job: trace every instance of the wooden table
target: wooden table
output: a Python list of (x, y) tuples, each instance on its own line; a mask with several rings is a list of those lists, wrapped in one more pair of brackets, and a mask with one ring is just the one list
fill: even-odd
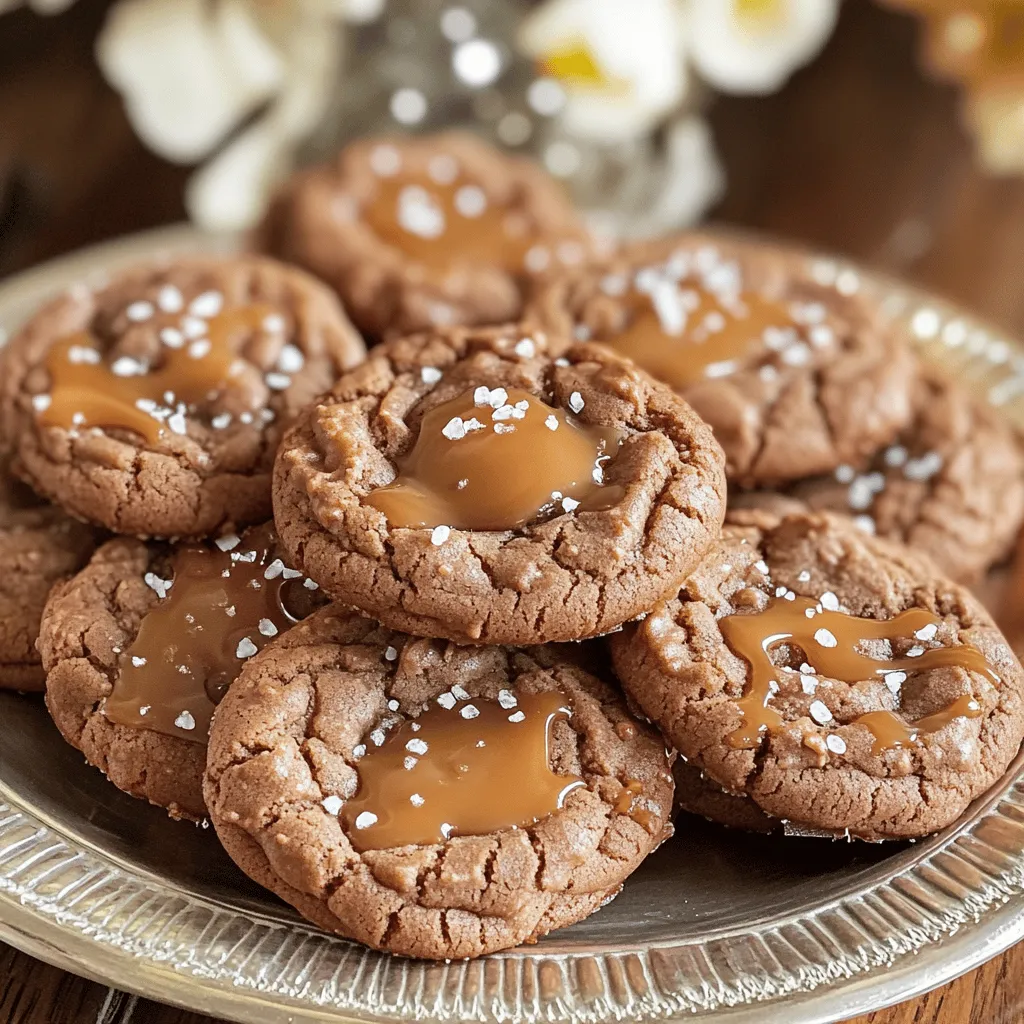
[[(894, 272), (963, 302), (997, 323), (1024, 336), (1024, 179), (992, 179), (979, 172), (958, 119), (955, 89), (923, 79), (914, 62), (917, 29), (911, 20), (870, 6), (863, 0), (847, 0), (838, 32), (821, 59), (769, 99), (720, 99), (710, 116), (729, 173), (730, 191), (715, 216), (722, 221), (788, 236)], [(106, 7), (104, 0), (81, 0), (67, 15), (48, 21), (22, 12), (0, 20), (0, 274), (10, 272), (89, 242), (182, 218), (181, 189), (186, 173), (147, 154), (131, 134), (117, 100), (93, 67), (90, 44)], [(73, 977), (0, 945), (0, 1024), (200, 1024), (211, 1019), (160, 1006)], [(923, 998), (858, 1019), (853, 1024), (1017, 1024), (1024, 1021), (1024, 943), (967, 976)]]

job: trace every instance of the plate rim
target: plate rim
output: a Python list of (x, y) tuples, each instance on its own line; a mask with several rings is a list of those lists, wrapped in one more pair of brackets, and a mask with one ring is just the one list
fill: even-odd
[[(444, 978), (453, 972), (464, 980), (453, 1003), (415, 1004), (416, 1017), (483, 1020), (602, 1019), (722, 1021), (731, 1024), (822, 1024), (912, 999), (967, 972), (1024, 937), (1024, 777), (1021, 754), (999, 788), (980, 798), (932, 850), (924, 851), (900, 875), (810, 912), (797, 910), (745, 934), (738, 927), (694, 943), (661, 942), (618, 949), (552, 951), (541, 946), (450, 965), (431, 965), (353, 949), (341, 954), (342, 963), (357, 959), (356, 976), (383, 989), (392, 975)], [(75, 886), (75, 872), (84, 866), (107, 872), (118, 889), (132, 883), (131, 873), (39, 817), (4, 782), (0, 784), (0, 939), (59, 968), (153, 999), (237, 1021), (265, 1022), (331, 1020), (349, 1024), (409, 1017), (336, 1002), (300, 1001), (301, 993), (285, 995), (211, 964), (202, 970), (154, 944), (146, 954), (115, 941), (115, 933), (76, 922), (62, 891)], [(1009, 405), (1024, 392), (1024, 345), (957, 305), (845, 259), (770, 240), (807, 263), (822, 285), (872, 289), (883, 311), (924, 351), (936, 346), (958, 359), (995, 405)], [(237, 235), (206, 235), (184, 223), (109, 240), (0, 280), (0, 307), (38, 303), (75, 280), (85, 280), (136, 260), (193, 251), (226, 252), (239, 246)], [(729, 942), (781, 969), (758, 994), (719, 976), (719, 990), (676, 1004), (659, 978), (667, 972), (655, 962), (681, 950), (700, 950), (714, 979), (718, 971), (705, 946)], [(799, 955), (787, 966), (787, 944), (824, 940), (812, 932), (832, 910), (845, 917), (842, 927), (860, 936), (863, 965), (848, 963), (822, 978), (805, 973)], [(477, 976), (478, 991), (486, 987), (490, 963), (504, 980), (508, 963), (520, 965), (519, 1002), (504, 1005), (500, 988), (488, 1007), (461, 998), (466, 978)], [(255, 930), (258, 917), (195, 895), (177, 898), (187, 911), (246, 920)], [(303, 925), (288, 926), (268, 919), (261, 927), (268, 933), (286, 931), (322, 947), (350, 944)], [(890, 936), (872, 934), (873, 926), (898, 917), (912, 939), (897, 950)], [(596, 969), (593, 995), (579, 1005), (581, 965)], [(766, 237), (712, 226), (697, 233), (765, 242)], [(531, 1007), (525, 1010), (522, 983), (527, 963), (535, 990)], [(229, 938), (209, 942), (208, 954), (230, 958)], [(143, 876), (139, 892), (174, 888)], [(1024, 426), (1024, 401), (1015, 410)]]

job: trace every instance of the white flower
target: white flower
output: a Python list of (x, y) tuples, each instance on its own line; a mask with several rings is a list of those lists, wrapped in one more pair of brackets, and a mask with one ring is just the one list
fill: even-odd
[(645, 135), (683, 101), (687, 87), (683, 25), (676, 0), (550, 0), (526, 18), (520, 28), (520, 44), (546, 77), (536, 83), (530, 99), (542, 113), (552, 113), (562, 92), (561, 116), (568, 133), (610, 142)]
[(832, 32), (837, 16), (839, 0), (689, 0), (687, 34), (690, 56), (699, 73), (716, 88), (729, 93), (769, 93), (780, 87), (794, 70), (806, 63), (819, 51)]
[(121, 0), (112, 9), (97, 44), (97, 57), (105, 74), (124, 96), (127, 113), (139, 137), (154, 151), (171, 160), (187, 163), (213, 158), (195, 174), (187, 186), (186, 201), (192, 217), (207, 228), (234, 229), (250, 226), (262, 213), (270, 187), (289, 168), (298, 145), (323, 118), (339, 70), (342, 47), (341, 21), (351, 16), (364, 18), (379, 10), (380, 0), (218, 0)]

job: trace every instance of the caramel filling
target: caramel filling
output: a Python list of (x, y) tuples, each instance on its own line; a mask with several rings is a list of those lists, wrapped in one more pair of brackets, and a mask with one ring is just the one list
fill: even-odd
[[(879, 679), (898, 690), (908, 675), (949, 665), (983, 675), (998, 685), (999, 677), (980, 651), (971, 645), (927, 648), (920, 642), (933, 639), (942, 621), (924, 609), (912, 608), (887, 621), (869, 620), (826, 608), (811, 599), (797, 597), (792, 601), (778, 596), (760, 613), (730, 615), (720, 619), (719, 628), (730, 649), (750, 664), (750, 683), (745, 695), (737, 701), (743, 715), (743, 724), (729, 739), (735, 748), (757, 748), (763, 733), (778, 729), (784, 721), (771, 705), (771, 700), (780, 687), (781, 670), (772, 663), (772, 651), (784, 645), (799, 649), (813, 674), (848, 683)], [(872, 731), (875, 753), (912, 742), (960, 717), (977, 717), (982, 711), (977, 702), (965, 695), (949, 707), (909, 725), (892, 711), (874, 711), (852, 720)], [(866, 642), (882, 640), (898, 644), (906, 652), (886, 658), (870, 657), (857, 649)]]
[(655, 287), (649, 294), (631, 293), (625, 329), (606, 339), (606, 343), (661, 380), (677, 389), (683, 389), (702, 379), (728, 376), (744, 364), (766, 352), (766, 341), (778, 337), (780, 344), (793, 331), (792, 318), (782, 305), (752, 293), (746, 293), (729, 302), (698, 286), (677, 286), (672, 282), (664, 292)]
[(585, 784), (580, 777), (557, 775), (549, 767), (553, 725), (569, 719), (572, 713), (564, 696), (556, 692), (516, 695), (504, 689), (496, 700), (471, 698), (456, 686), (415, 718), (402, 722), (358, 762), (359, 787), (356, 795), (342, 806), (340, 818), (354, 847), (359, 851), (441, 843), (453, 836), (487, 834), (506, 829), (528, 827), (561, 808), (569, 792)]
[(249, 657), (310, 612), (314, 601), (311, 588), (298, 571), (287, 568), (275, 554), (274, 532), (268, 525), (248, 530), (242, 538), (223, 538), (213, 547), (193, 545), (180, 547), (173, 556), (171, 579), (163, 580), (149, 572), (145, 580), (161, 599), (144, 617), (135, 640), (121, 655), (118, 677), (102, 711), (114, 723), (206, 743), (212, 712)]
[(493, 202), (479, 185), (463, 175), (453, 160), (440, 155), (433, 160), (437, 170), (425, 175), (402, 173), (380, 178), (372, 198), (361, 210), (362, 218), (378, 237), (413, 260), (439, 270), (446, 270), (458, 264), (478, 263), (501, 267), (517, 273), (523, 269), (526, 255), (534, 243), (533, 233), (525, 217)]
[[(51, 382), (50, 394), (34, 396), (39, 424), (70, 430), (91, 427), (132, 431), (152, 446), (170, 434), (187, 434), (187, 418), (216, 404), (237, 377), (245, 370), (246, 362), (240, 356), (240, 347), (255, 332), (279, 329), (272, 307), (256, 305), (229, 309), (204, 318), (186, 313), (175, 317), (161, 317), (157, 330), (162, 345), (158, 362), (121, 354), (111, 359), (102, 352), (99, 340), (84, 331), (57, 342), (48, 353), (46, 366)], [(132, 305), (152, 310), (151, 303), (141, 302)], [(283, 387), (290, 382), (285, 375), (277, 375)], [(256, 408), (241, 413), (241, 417), (251, 417)], [(275, 384), (278, 378), (268, 373), (268, 382)]]
[[(513, 530), (552, 513), (610, 508), (623, 496), (620, 488), (604, 485), (604, 466), (617, 449), (623, 434), (614, 428), (586, 426), (561, 409), (552, 408), (527, 391), (482, 386), (425, 414), (414, 447), (398, 461), (396, 481), (369, 493), (363, 501), (382, 512), (393, 527), (448, 527), (467, 530)], [(569, 401), (584, 407), (578, 392)]]

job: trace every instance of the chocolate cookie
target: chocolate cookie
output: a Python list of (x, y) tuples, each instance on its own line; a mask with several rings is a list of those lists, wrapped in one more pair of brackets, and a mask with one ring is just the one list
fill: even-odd
[(121, 533), (142, 536), (203, 536), (229, 524), (259, 522), (270, 514), (270, 467), (286, 420), (332, 384), (339, 372), (362, 359), (364, 346), (327, 289), (302, 273), (261, 257), (222, 259), (196, 257), (128, 270), (97, 289), (74, 288), (40, 311), (3, 351), (0, 364), (0, 426), (15, 454), (14, 470), (34, 487), (72, 513)]
[(731, 793), (706, 776), (703, 771), (679, 756), (672, 769), (675, 785), (675, 807), (677, 811), (696, 815), (723, 826), (752, 832), (769, 833), (782, 828), (782, 822), (765, 814), (752, 799), (742, 794)]
[(662, 739), (631, 716), (615, 690), (580, 668), (574, 652), (556, 648), (473, 648), (409, 637), (331, 605), (291, 631), (249, 664), (214, 715), (205, 788), (211, 819), (226, 850), (247, 874), (291, 903), (315, 924), (385, 951), (441, 959), (475, 956), (527, 942), (589, 914), (609, 898), (650, 851), (668, 835), (673, 783)]
[(209, 724), (213, 709), (248, 658), (322, 601), (313, 583), (284, 564), (271, 526), (250, 528), (242, 537), (224, 535), (211, 545), (185, 544), (173, 546), (121, 538), (103, 545), (82, 572), (55, 588), (44, 612), (39, 644), (46, 673), (46, 704), (63, 736), (120, 789), (168, 809), (174, 817), (198, 819), (206, 815), (201, 791)]
[[(914, 396), (915, 419), (893, 444), (882, 449), (863, 472), (842, 464), (830, 475), (796, 483), (785, 495), (816, 511), (837, 511), (851, 516), (865, 531), (901, 541), (930, 555), (940, 570), (955, 579), (974, 584), (991, 565), (1003, 560), (1012, 549), (1024, 515), (1024, 456), (1006, 420), (934, 370), (925, 370), (917, 383)], [(781, 499), (769, 493), (736, 494), (729, 506), (765, 507), (778, 512)]]
[(654, 721), (683, 756), (729, 792), (746, 794), (767, 814), (813, 830), (846, 831), (870, 840), (926, 835), (951, 823), (1001, 776), (1016, 753), (1024, 733), (1024, 671), (990, 618), (970, 592), (938, 575), (929, 559), (900, 545), (867, 536), (846, 518), (823, 515), (774, 516), (749, 512), (739, 521), (727, 520), (720, 545), (674, 597), (612, 639), (613, 663), (631, 698)]
[(258, 235), (257, 244), (272, 254), (306, 268), (335, 288), (358, 327), (374, 338), (438, 326), (505, 322), (519, 317), (524, 290), (537, 277), (559, 266), (581, 262), (593, 247), (581, 223), (559, 186), (531, 161), (501, 153), (469, 135), (447, 134), (416, 138), (372, 139), (352, 143), (330, 164), (298, 173), (277, 196)]
[(911, 418), (910, 393), (917, 367), (907, 347), (883, 327), (868, 301), (853, 293), (844, 278), (843, 292), (819, 285), (807, 276), (806, 258), (756, 243), (730, 242), (727, 246), (695, 234), (627, 247), (612, 259), (561, 275), (542, 290), (527, 315), (558, 338), (605, 342), (678, 390), (710, 425), (726, 453), (731, 481), (746, 486), (772, 485), (830, 471), (845, 463), (860, 468), (875, 451), (892, 440)]
[(96, 531), (71, 519), (54, 506), (44, 503), (25, 486), (11, 477), (0, 464), (0, 688), (28, 691), (42, 690), (45, 676), (36, 647), (41, 615), (50, 589), (57, 581), (81, 568), (95, 548)]
[(718, 534), (723, 510), (723, 458), (709, 430), (679, 397), (606, 349), (588, 345), (568, 346), (561, 358), (552, 359), (543, 336), (513, 328), (452, 328), (383, 344), (299, 420), (283, 441), (275, 470), (274, 513), (283, 542), (294, 560), (332, 596), (398, 629), (459, 642), (525, 644), (579, 639), (611, 630), (643, 612), (690, 573)]

